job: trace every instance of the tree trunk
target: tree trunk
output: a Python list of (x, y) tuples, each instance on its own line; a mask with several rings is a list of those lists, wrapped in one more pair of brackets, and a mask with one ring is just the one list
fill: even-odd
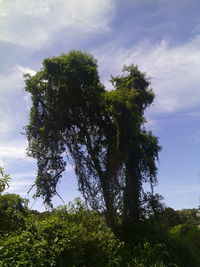
[(125, 205), (124, 212), (125, 212), (123, 217), (124, 223), (133, 224), (131, 223), (136, 223), (139, 221), (140, 217), (140, 199), (141, 185), (139, 173), (137, 171), (137, 167), (135, 166), (139, 166), (136, 163), (133, 159), (133, 157), (131, 157), (126, 165), (126, 185), (124, 199), (124, 207)]

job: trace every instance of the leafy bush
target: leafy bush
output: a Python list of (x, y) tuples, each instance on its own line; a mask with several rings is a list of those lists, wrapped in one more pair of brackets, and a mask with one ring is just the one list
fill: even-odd
[(183, 210), (178, 210), (177, 212), (179, 215), (181, 219), (182, 223), (189, 223), (195, 225), (199, 225), (200, 223), (200, 210), (196, 209), (181, 209)]
[(176, 245), (177, 243), (176, 250), (176, 254), (178, 258), (181, 265), (179, 266), (186, 266), (184, 267), (191, 266), (196, 266), (196, 267), (200, 266), (200, 229), (197, 227), (192, 225), (184, 224), (183, 225), (179, 225), (172, 228), (170, 231), (171, 236), (174, 238)]
[[(76, 267), (81, 266), (114, 266), (159, 267), (170, 266), (187, 267), (189, 266), (196, 267), (200, 266), (200, 232), (197, 227), (189, 225), (180, 225), (167, 229), (162, 227), (158, 229), (156, 224), (154, 225), (151, 220), (130, 226), (131, 231), (129, 232), (130, 238), (123, 242), (118, 239), (107, 226), (102, 215), (88, 209), (80, 200), (76, 200), (75, 204), (71, 203), (53, 210), (40, 213), (35, 211), (29, 211), (27, 207), (27, 201), (21, 198), (17, 195), (5, 195), (0, 196), (0, 211), (4, 219), (0, 221), (2, 234), (0, 240), (0, 267), (15, 266), (50, 266), (63, 267), (72, 266)], [(125, 233), (126, 239), (128, 233), (122, 228)]]
[(25, 223), (25, 219), (28, 214), (28, 200), (25, 199), (16, 194), (4, 194), (0, 196), (0, 235), (4, 235), (11, 231), (15, 231), (20, 230), (24, 227)]
[(135, 246), (134, 251), (134, 257), (131, 262), (132, 264), (132, 266), (148, 267), (149, 266), (157, 267), (172, 266), (176, 267), (177, 265), (173, 263), (170, 262), (170, 256), (167, 248), (165, 244), (161, 244), (157, 243), (158, 244), (153, 245), (146, 241), (145, 243), (145, 241), (139, 244), (140, 245)]
[(187, 243), (194, 247), (194, 246), (200, 250), (200, 229), (197, 227), (192, 225), (186, 224), (182, 224), (184, 225), (179, 225), (172, 228), (171, 230), (171, 234), (176, 237), (181, 239), (187, 241)]
[(30, 216), (26, 223), (26, 229), (20, 232), (19, 236), (11, 235), (0, 242), (0, 261), (2, 261), (2, 266), (105, 266), (119, 266), (121, 260), (120, 251), (123, 247), (123, 243), (119, 242), (100, 216), (95, 212), (89, 211), (84, 208), (78, 212), (74, 213), (69, 213), (65, 207), (60, 209), (44, 219), (39, 218), (39, 216), (35, 215)]

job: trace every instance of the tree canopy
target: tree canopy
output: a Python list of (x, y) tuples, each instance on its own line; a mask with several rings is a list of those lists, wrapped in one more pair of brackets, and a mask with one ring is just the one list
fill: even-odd
[[(51, 204), (51, 199), (56, 193), (56, 186), (67, 164), (73, 164), (78, 180), (79, 188), (85, 198), (93, 209), (105, 211), (109, 224), (113, 227), (118, 213), (127, 221), (138, 221), (142, 216), (145, 205), (153, 196), (153, 187), (157, 182), (156, 177), (157, 171), (156, 162), (160, 148), (158, 144), (158, 138), (153, 135), (151, 131), (147, 131), (144, 126), (145, 120), (144, 111), (154, 101), (154, 94), (146, 75), (138, 70), (137, 66), (132, 65), (124, 67), (122, 75), (111, 78), (114, 89), (108, 92), (100, 81), (97, 66), (97, 61), (89, 54), (79, 51), (72, 51), (57, 57), (48, 58), (43, 61), (43, 68), (33, 76), (25, 75), (26, 89), (32, 96), (32, 105), (29, 123), (26, 128), (26, 133), (29, 143), (28, 154), (37, 159), (38, 172), (36, 182), (37, 191), (36, 195), (44, 197), (44, 203)], [(145, 193), (142, 186), (144, 182), (150, 183), (151, 193)], [(156, 208), (151, 205), (152, 211)]]

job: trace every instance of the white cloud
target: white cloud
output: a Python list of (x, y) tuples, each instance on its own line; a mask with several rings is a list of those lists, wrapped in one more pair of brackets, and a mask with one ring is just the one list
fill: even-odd
[(36, 74), (36, 71), (26, 67), (20, 66), (22, 65), (17, 65), (18, 69), (24, 74), (29, 74), (33, 76)]
[(198, 106), (200, 103), (200, 38), (199, 36), (182, 46), (170, 47), (165, 40), (156, 46), (152, 46), (147, 42), (143, 42), (129, 49), (116, 48), (114, 43), (101, 50), (93, 52), (98, 56), (101, 72), (104, 80), (109, 79), (108, 74), (120, 74), (123, 65), (128, 65), (132, 63), (138, 65), (140, 70), (145, 71), (150, 78), (151, 76), (151, 84), (156, 94), (156, 97), (154, 105), (152, 109), (153, 112), (172, 112), (181, 111)]
[[(23, 89), (24, 85), (23, 78), (23, 72), (34, 74), (34, 71), (29, 68), (20, 66), (16, 66), (9, 70), (4, 75), (0, 75), (0, 122), (0, 166), (5, 166), (6, 168), (10, 165), (19, 160), (24, 160), (27, 162), (26, 154), (27, 142), (25, 136), (22, 136), (23, 128), (27, 123), (28, 118), (27, 103), (26, 94)], [(28, 162), (33, 161), (29, 157)]]
[(22, 197), (27, 199), (32, 200), (32, 198), (33, 194), (28, 194), (28, 192), (31, 187), (34, 183), (34, 180), (29, 179), (28, 181), (24, 180), (20, 181), (11, 182), (11, 184), (9, 188), (9, 189), (6, 190), (5, 193), (14, 194), (18, 194)]
[(60, 30), (65, 30), (65, 35), (62, 37), (66, 39), (74, 35), (78, 38), (89, 33), (100, 33), (109, 30), (109, 23), (112, 16), (113, 8), (114, 5), (112, 0), (75, 0), (71, 1), (61, 0), (2, 0), (0, 3), (0, 39), (6, 41), (16, 43), (26, 47), (39, 48), (50, 38)]
[(9, 71), (7, 71), (5, 75), (0, 75), (0, 119), (1, 117), (0, 124), (0, 136), (2, 139), (2, 135), (7, 135), (13, 131), (17, 130), (21, 133), (23, 127), (26, 120), (25, 107), (25, 103), (24, 96), (25, 98), (25, 93), (23, 89), (24, 85), (23, 78), (23, 74), (19, 67), (15, 67)]
[(27, 143), (25, 140), (19, 140), (15, 139), (13, 140), (9, 140), (9, 142), (4, 144), (0, 143), (0, 159), (9, 160), (13, 159), (16, 160), (20, 160), (25, 157), (26, 157), (26, 153)]
[(8, 190), (7, 191), (7, 192), (12, 193), (12, 192), (16, 192), (21, 194), (21, 191), (25, 190), (23, 189), (25, 188), (29, 188), (34, 182), (34, 180), (29, 178), (29, 180), (27, 177), (27, 180), (18, 179), (14, 179), (16, 177), (13, 177), (14, 182), (13, 180), (13, 183), (11, 180), (11, 184)]
[(35, 168), (35, 164), (36, 160), (32, 158), (27, 156), (26, 151), (28, 145), (27, 141), (25, 137), (20, 139), (16, 136), (15, 138), (11, 139), (11, 137), (6, 140), (3, 135), (0, 135), (1, 140), (0, 143), (0, 167), (4, 167), (6, 173), (7, 172), (16, 174), (16, 170), (17, 171), (22, 168), (25, 169), (25, 173), (26, 172), (26, 168), (31, 168), (29, 169)]
[(27, 196), (27, 192), (31, 186), (32, 184), (33, 186), (36, 174), (34, 171), (30, 171), (26, 172), (27, 171), (23, 172), (19, 172), (15, 173), (11, 172), (10, 174), (11, 178), (9, 190), (8, 188), (7, 192), (10, 193), (20, 193), (20, 195), (24, 195), (24, 192)]
[(28, 113), (30, 106), (30, 98), (28, 94), (24, 90), (24, 81), (23, 74), (28, 73), (33, 75), (37, 72), (29, 68), (18, 65), (9, 70), (6, 73), (6, 75), (0, 75), (0, 119), (1, 117), (0, 124), (0, 136), (2, 140), (2, 136), (13, 132), (17, 130), (18, 134), (22, 132), (23, 128), (26, 124)]

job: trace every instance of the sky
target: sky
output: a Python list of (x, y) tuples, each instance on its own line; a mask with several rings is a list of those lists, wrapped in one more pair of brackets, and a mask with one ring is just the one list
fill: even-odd
[[(30, 199), (30, 208), (41, 210), (45, 209), (41, 199), (33, 200), (34, 188), (28, 195), (27, 193), (34, 181), (36, 174), (36, 161), (26, 156), (27, 141), (23, 131), (28, 122), (31, 103), (30, 96), (24, 90), (23, 73), (34, 74), (41, 69), (43, 60), (48, 57), (58, 56), (62, 53), (67, 53), (71, 50), (81, 50), (92, 54), (98, 61), (100, 77), (107, 90), (113, 90), (110, 81), (111, 75), (119, 75), (124, 65), (134, 64), (149, 77), (151, 84), (156, 96), (154, 103), (145, 113), (147, 120), (146, 127), (159, 137), (159, 143), (162, 147), (159, 157), (158, 168), (158, 184), (154, 191), (164, 196), (165, 205), (175, 209), (194, 208), (199, 207), (200, 195), (200, 15), (200, 4), (199, 0), (84, 0), (0, 0), (0, 164), (8, 174), (12, 177), (10, 188), (7, 192), (19, 194), (23, 197)], [(75, 174), (72, 167), (68, 166), (58, 187), (58, 191), (65, 203), (79, 196)], [(53, 202), (55, 206), (64, 204), (58, 197), (54, 197)]]

